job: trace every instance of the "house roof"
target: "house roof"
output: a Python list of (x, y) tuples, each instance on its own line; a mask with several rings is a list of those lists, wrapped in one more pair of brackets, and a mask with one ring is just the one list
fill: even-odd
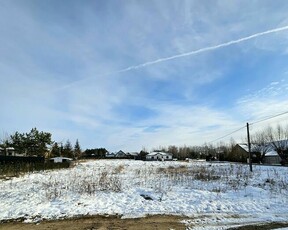
[[(276, 150), (275, 151), (275, 147), (272, 143), (268, 143), (264, 145), (251, 144), (251, 152), (262, 152), (262, 153), (266, 152), (265, 155), (266, 156), (277, 156), (278, 154)], [(238, 146), (239, 146), (248, 153), (249, 152), (248, 148), (248, 144), (238, 144)], [(288, 142), (288, 140), (283, 140), (281, 141), (276, 141), (275, 143), (280, 146), (283, 145)]]
[(146, 155), (149, 156), (153, 156), (157, 155), (168, 156), (173, 156), (169, 153), (161, 152), (153, 152)]
[(278, 156), (278, 153), (274, 150), (268, 152), (264, 155), (267, 156)]
[(126, 153), (121, 150), (117, 152), (116, 155), (126, 155)]
[(7, 147), (6, 150), (15, 150), (14, 147)]
[(133, 156), (138, 156), (140, 154), (137, 152), (131, 152), (126, 154)]
[(72, 162), (73, 159), (72, 158), (62, 157), (53, 157), (55, 158), (51, 158), (49, 159), (58, 160), (62, 159), (71, 160)]
[[(248, 145), (249, 144), (238, 144), (239, 146), (247, 152), (249, 152)], [(251, 144), (251, 150), (252, 152), (259, 148), (259, 145), (255, 144)]]

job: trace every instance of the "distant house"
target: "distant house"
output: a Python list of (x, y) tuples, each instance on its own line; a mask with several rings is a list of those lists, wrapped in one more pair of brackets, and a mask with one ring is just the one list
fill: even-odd
[(262, 162), (263, 164), (274, 165), (279, 165), (281, 164), (281, 160), (282, 160), (279, 155), (275, 150), (270, 150), (272, 151), (267, 152), (264, 157)]
[(146, 155), (146, 160), (149, 161), (169, 161), (173, 160), (172, 154), (167, 153), (163, 152), (153, 152)]
[(115, 154), (112, 152), (113, 153), (107, 152), (105, 155), (106, 158), (115, 158)]
[(137, 158), (139, 154), (140, 153), (134, 152), (128, 153), (128, 152), (126, 153), (121, 150), (116, 153), (112, 153), (114, 152), (110, 153), (108, 151), (105, 155), (106, 158), (110, 158), (111, 160), (111, 158), (116, 159), (114, 158), (125, 159), (137, 159)]
[(23, 154), (18, 154), (16, 153), (14, 148), (12, 147), (8, 147), (4, 148), (0, 148), (0, 155), (9, 156), (23, 156)]
[[(261, 163), (269, 165), (280, 165), (281, 163), (281, 158), (278, 153), (274, 150), (274, 146), (268, 143), (264, 146), (253, 144), (251, 144), (251, 148), (252, 162), (255, 163)], [(233, 151), (234, 155), (238, 157), (244, 162), (246, 158), (246, 162), (248, 162), (249, 154), (248, 144), (237, 144), (233, 149)], [(261, 160), (261, 155), (265, 155), (262, 158)]]
[(134, 159), (138, 159), (139, 155), (139, 153), (137, 152), (131, 152), (126, 154), (128, 155), (126, 156), (129, 156), (129, 158)]
[[(237, 144), (233, 147), (232, 151), (233, 155), (233, 159), (236, 161), (245, 163), (246, 161), (247, 163), (247, 158), (249, 158), (249, 151), (248, 144)], [(260, 157), (261, 153), (258, 150), (258, 145), (251, 144), (251, 150), (252, 162), (255, 163), (260, 163)]]
[(45, 159), (44, 157), (32, 156), (27, 156), (26, 153), (22, 154), (23, 153), (17, 153), (13, 147), (9, 147), (5, 148), (0, 148), (0, 163), (5, 163), (3, 164), (10, 163), (44, 163)]
[(126, 153), (121, 150), (116, 153), (115, 154), (115, 158), (127, 158), (128, 156)]
[(50, 158), (49, 161), (54, 163), (58, 163), (71, 162), (73, 159), (65, 157), (53, 157), (55, 158)]
[(130, 155), (126, 153), (121, 150), (115, 153), (111, 152), (112, 153), (107, 152), (105, 155), (106, 158), (128, 158), (129, 156)]
[(26, 152), (18, 153), (20, 152), (15, 151), (14, 147), (3, 147), (5, 148), (0, 148), (0, 155), (5, 156), (12, 156), (23, 157), (27, 156)]

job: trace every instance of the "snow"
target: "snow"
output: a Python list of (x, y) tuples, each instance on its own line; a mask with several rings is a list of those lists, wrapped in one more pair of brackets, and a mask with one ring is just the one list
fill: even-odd
[(53, 163), (61, 163), (65, 161), (72, 161), (73, 159), (72, 158), (62, 157), (56, 157), (48, 159), (51, 161), (51, 160), (55, 162)]
[(163, 152), (153, 152), (146, 155), (149, 156), (153, 156), (158, 155), (167, 156), (171, 156), (171, 154)]
[[(120, 215), (124, 218), (134, 218), (154, 214), (165, 214), (180, 215), (184, 217), (187, 229), (217, 229), (224, 229), (241, 224), (273, 222), (284, 222), (288, 220), (288, 202), (288, 168), (273, 166), (253, 166), (253, 174), (249, 170), (249, 165), (225, 163), (212, 163), (192, 161), (188, 162), (171, 161), (163, 162), (148, 162), (129, 160), (99, 160), (79, 163), (75, 167), (56, 171), (46, 171), (28, 174), (24, 176), (5, 181), (0, 181), (0, 220), (23, 218), (26, 222), (37, 221), (44, 219), (57, 219), (85, 215)], [(144, 199), (148, 196), (152, 199)]]
[(274, 150), (272, 150), (268, 152), (264, 155), (267, 156), (279, 156), (277, 152)]

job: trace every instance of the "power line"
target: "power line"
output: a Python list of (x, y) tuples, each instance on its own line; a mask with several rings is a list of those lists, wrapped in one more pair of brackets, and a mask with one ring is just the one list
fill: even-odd
[(222, 139), (235, 133), (243, 129), (244, 128), (246, 128), (246, 126), (242, 126), (242, 127), (230, 133), (220, 137), (216, 139), (209, 142), (207, 143), (211, 143)]
[[(260, 120), (259, 120), (256, 121), (248, 124), (253, 125), (264, 121), (269, 120), (282, 115), (287, 114), (288, 114), (288, 111), (284, 112), (274, 115), (264, 118)], [(246, 125), (232, 132), (218, 138), (208, 142), (209, 143), (210, 143), (220, 140), (237, 132), (243, 129), (244, 128), (246, 128)]]
[(257, 121), (250, 123), (250, 125), (253, 125), (264, 121), (269, 120), (276, 117), (283, 115), (288, 113), (288, 111), (281, 113), (271, 116), (267, 117)]

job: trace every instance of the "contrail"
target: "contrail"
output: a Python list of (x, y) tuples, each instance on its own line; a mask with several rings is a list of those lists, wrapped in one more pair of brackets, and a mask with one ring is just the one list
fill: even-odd
[[(194, 55), (202, 53), (209, 51), (215, 50), (220, 48), (229, 46), (249, 40), (262, 36), (286, 30), (288, 30), (288, 26), (283, 26), (285, 27), (281, 27), (261, 32), (245, 37), (235, 40), (213, 46), (211, 46), (203, 48), (189, 52), (184, 53), (175, 55), (174, 56), (166, 57), (136, 65), (132, 66), (116, 71), (104, 74), (102, 74), (103, 76), (110, 75), (118, 73), (128, 72), (128, 71), (140, 69), (145, 67), (159, 63), (164, 62), (171, 60), (176, 59), (183, 57)], [(85, 79), (74, 82), (71, 83), (62, 87), (61, 89), (68, 88), (77, 83), (81, 81), (84, 81), (89, 79), (90, 78), (86, 79)]]
[(170, 60), (193, 55), (217, 49), (239, 43), (259, 37), (265, 35), (278, 32), (283, 31), (288, 29), (288, 26), (284, 26), (286, 27), (282, 27), (266, 31), (258, 33), (242, 38), (224, 43), (217, 45), (199, 49), (193, 51), (180, 54), (164, 58), (162, 58), (152, 61), (137, 65), (128, 67), (124, 69), (117, 71), (118, 72), (123, 72), (130, 71), (130, 70), (142, 68), (147, 66), (152, 65)]

